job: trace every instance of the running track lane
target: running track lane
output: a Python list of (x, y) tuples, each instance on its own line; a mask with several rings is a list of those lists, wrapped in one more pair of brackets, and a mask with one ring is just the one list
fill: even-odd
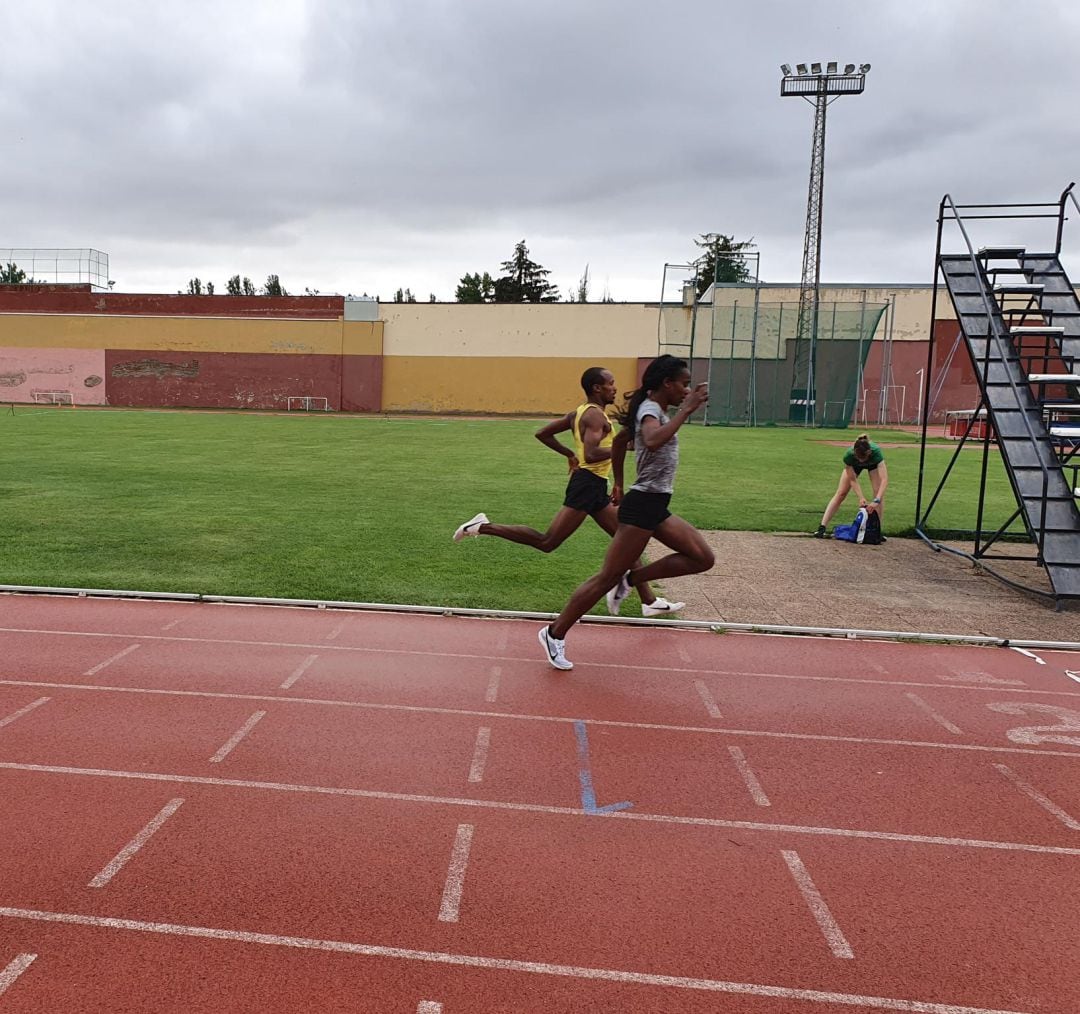
[[(0, 860), (0, 966), (25, 953), (37, 956), (0, 997), (3, 1010), (415, 1010), (427, 999), (449, 1010), (813, 1011), (851, 1009), (1076, 1011), (1074, 923), (1080, 892), (1077, 772), (1080, 744), (1069, 725), (1080, 687), (1063, 676), (1069, 656), (1045, 654), (1046, 666), (1009, 651), (585, 628), (576, 632), (575, 672), (561, 677), (535, 657), (535, 624), (164, 604), (5, 598), (0, 645), (0, 723), (0, 779), (6, 849)], [(463, 824), (473, 828), (456, 921), (439, 920), (452, 848)], [(584, 721), (597, 804), (632, 800), (633, 809), (606, 816), (583, 815), (575, 722)], [(183, 800), (103, 888), (88, 885), (153, 816)], [(490, 730), (481, 777), (471, 782), (481, 728)], [(259, 711), (264, 713), (220, 760), (211, 760)]]

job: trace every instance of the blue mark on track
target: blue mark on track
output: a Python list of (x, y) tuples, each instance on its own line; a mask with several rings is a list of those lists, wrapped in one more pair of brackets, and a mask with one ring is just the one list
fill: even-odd
[(587, 731), (585, 722), (581, 720), (576, 720), (574, 726), (577, 743), (577, 747), (579, 766), (579, 778), (581, 789), (581, 804), (583, 809), (587, 814), (596, 815), (624, 810), (632, 807), (632, 802), (627, 801), (609, 804), (602, 807), (597, 807), (595, 790), (593, 784), (590, 763)]

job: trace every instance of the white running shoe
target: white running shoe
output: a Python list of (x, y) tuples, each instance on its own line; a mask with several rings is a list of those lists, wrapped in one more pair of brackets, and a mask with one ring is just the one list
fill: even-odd
[(545, 649), (549, 663), (553, 667), (560, 670), (571, 670), (574, 664), (565, 657), (565, 640), (560, 640), (550, 636), (549, 627), (545, 626), (538, 633), (538, 640)]
[(479, 513), (468, 521), (458, 527), (453, 535), (453, 541), (458, 542), (467, 537), (474, 537), (479, 535), (479, 527), (490, 522), (485, 513)]
[(633, 589), (628, 579), (630, 571), (626, 571), (620, 578), (617, 584), (610, 590), (606, 593), (606, 601), (608, 610), (611, 615), (618, 615), (623, 602)]
[(651, 617), (663, 615), (673, 614), (684, 608), (687, 603), (681, 602), (670, 602), (663, 597), (659, 597), (649, 604), (642, 603), (642, 615), (646, 617)]

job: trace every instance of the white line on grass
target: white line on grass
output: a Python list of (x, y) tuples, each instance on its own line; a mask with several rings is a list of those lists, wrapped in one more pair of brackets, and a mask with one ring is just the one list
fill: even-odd
[(834, 956), (838, 958), (851, 959), (855, 956), (848, 942), (805, 867), (797, 852), (783, 849), (782, 854), (797, 885), (820, 928)]
[(478, 731), (474, 752), (468, 778), (469, 783), (480, 783), (482, 780), (487, 758), (490, 743), (491, 731), (490, 727), (481, 727)]
[(497, 698), (502, 670), (501, 666), (493, 666), (485, 697), (485, 703), (495, 703)]
[(361, 798), (512, 812), (634, 821), (664, 824), (870, 840), (1042, 854), (1080, 856), (1080, 847), (1070, 847), (862, 830), (655, 814), (627, 810), (607, 812), (520, 802), (435, 796), (363, 789), (221, 778), (217, 777), (66, 767), (0, 761), (0, 769), (77, 776), (140, 780), (179, 784), (211, 785), (227, 788)]
[[(536, 665), (536, 656), (526, 657), (427, 651), (412, 649), (381, 648), (353, 645), (328, 645), (324, 643), (283, 642), (226, 638), (203, 638), (172, 636), (116, 634), (102, 632), (28, 628), (0, 628), (0, 633), (98, 638), (130, 638), (138, 635), (143, 641), (156, 640), (180, 643), (237, 645), (248, 647), (271, 647), (313, 649), (360, 653), (487, 661), (497, 663), (518, 662)], [(658, 673), (666, 676), (702, 673), (710, 676), (856, 684), (864, 686), (906, 686), (942, 689), (941, 684), (907, 680), (870, 680), (851, 677), (824, 676), (784, 673), (735, 671), (699, 668), (676, 668), (668, 666), (650, 666), (633, 663), (606, 662), (597, 660), (588, 662), (591, 668), (642, 673)], [(1058, 696), (1080, 696), (1080, 692), (1070, 691), (1032, 690), (1025, 688), (1008, 689), (1004, 687), (954, 686), (949, 689)]]
[(318, 658), (318, 654), (313, 654), (308, 656), (280, 686), (280, 689), (290, 689), (297, 681)]
[(1002, 764), (995, 764), (994, 767), (1007, 778), (1022, 792), (1028, 796), (1044, 809), (1055, 817), (1071, 830), (1080, 830), (1080, 824), (1067, 813), (1045, 795), (1025, 781), (1007, 766)]
[(137, 643), (131, 645), (85, 672), (83, 676), (93, 676), (113, 663), (121, 659), (139, 648), (141, 645)]
[(459, 910), (474, 829), (474, 825), (462, 824), (458, 827), (438, 916), (440, 922), (457, 922), (459, 918)]
[(37, 954), (21, 953), (0, 972), (0, 995), (6, 992), (11, 986), (36, 958)]
[(38, 699), (30, 704), (0, 720), (0, 728), (9, 725), (42, 705), (52, 699), (46, 696)]
[(729, 745), (728, 750), (754, 801), (759, 807), (770, 807), (771, 803), (761, 786), (755, 774), (749, 765), (741, 748)]
[(247, 736), (258, 722), (266, 715), (266, 711), (256, 711), (247, 721), (210, 759), (211, 764), (223, 761), (228, 754)]
[(0, 680), (0, 686), (17, 686), (108, 693), (123, 693), (282, 703), (301, 706), (321, 706), (393, 711), (412, 713), (463, 716), (484, 719), (571, 724), (583, 720), (591, 726), (597, 726), (693, 734), (704, 734), (813, 742), (846, 743), (864, 745), (1048, 756), (1080, 759), (1080, 750), (1053, 750), (1018, 747), (926, 741), (918, 741), (748, 729), (690, 726), (660, 723), (645, 723), (591, 718), (583, 719), (568, 717), (388, 703), (217, 692), (60, 683), (50, 681)]
[(956, 735), (963, 735), (962, 730), (938, 712), (922, 698), (913, 693), (906, 693), (905, 696), (932, 719), (948, 731)]
[(211, 928), (207, 927), (5, 907), (0, 907), (0, 918), (8, 918), (175, 936), (329, 952), (583, 980), (772, 998), (923, 1014), (1029, 1014), (1022, 1011), (971, 1007), (940, 1003), (804, 989), (762, 984), (693, 978), (599, 968), (574, 966), (442, 952), (424, 951), (377, 945)]
[(710, 718), (721, 719), (723, 716), (718, 707), (709, 689), (702, 680), (695, 680), (694, 685)]
[(119, 871), (146, 843), (176, 811), (184, 802), (184, 798), (174, 798), (150, 821), (140, 831), (90, 882), (88, 886), (92, 888), (101, 888), (108, 884)]

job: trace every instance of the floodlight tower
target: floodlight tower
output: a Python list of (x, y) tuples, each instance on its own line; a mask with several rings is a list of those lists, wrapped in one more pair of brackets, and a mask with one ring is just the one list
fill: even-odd
[(781, 97), (802, 97), (815, 107), (809, 186), (795, 349), (793, 385), (790, 397), (789, 419), (811, 425), (815, 422), (815, 380), (820, 282), (820, 257), (823, 202), (826, 113), (829, 104), (838, 96), (862, 94), (870, 64), (847, 64), (839, 74), (837, 62), (829, 62), (823, 72), (821, 63), (797, 64), (794, 74), (789, 64), (782, 65)]

